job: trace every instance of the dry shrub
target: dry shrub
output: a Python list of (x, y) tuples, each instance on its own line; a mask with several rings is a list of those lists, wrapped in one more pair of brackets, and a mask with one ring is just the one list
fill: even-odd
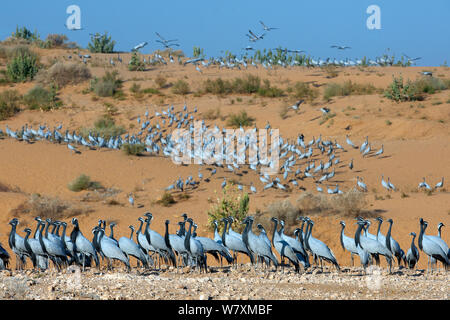
[(168, 207), (176, 203), (176, 202), (173, 196), (169, 192), (165, 192), (161, 198), (155, 202), (165, 207)]
[(31, 195), (29, 200), (21, 204), (11, 212), (13, 216), (17, 216), (26, 215), (34, 217), (38, 216), (44, 219), (50, 218), (51, 220), (56, 220), (64, 218), (69, 218), (83, 214), (92, 211), (87, 207), (82, 208), (80, 207), (75, 207), (71, 204), (65, 201), (61, 200), (57, 197), (53, 198), (52, 197), (42, 196), (38, 194)]
[(173, 84), (172, 91), (175, 94), (182, 95), (186, 95), (190, 92), (190, 88), (188, 83), (186, 81), (182, 80), (178, 80)]
[(203, 113), (202, 114), (203, 119), (208, 120), (215, 120), (219, 118), (221, 119), (224, 117), (221, 115), (221, 111), (220, 107), (215, 108), (217, 109), (210, 109)]
[(0, 93), (0, 121), (5, 120), (13, 116), (20, 111), (20, 105), (22, 97), (17, 90), (6, 90)]
[(268, 206), (267, 210), (270, 216), (271, 217), (275, 217), (279, 219), (280, 220), (284, 220), (287, 226), (288, 225), (292, 225), (296, 224), (296, 220), (299, 215), (299, 211), (287, 198), (286, 200), (278, 201), (272, 203)]
[(339, 71), (337, 66), (330, 65), (326, 65), (328, 66), (323, 67), (323, 69), (326, 75), (326, 78), (334, 78), (338, 76), (339, 75)]
[(330, 214), (339, 214), (345, 216), (357, 217), (363, 214), (363, 211), (367, 204), (364, 193), (354, 188), (344, 192), (345, 193), (328, 196), (324, 194), (312, 194), (308, 192), (301, 195), (297, 200), (296, 204), (303, 215), (312, 215), (324, 212)]
[(323, 194), (313, 194), (309, 192), (304, 192), (306, 193), (301, 194), (296, 201), (296, 205), (297, 207), (303, 215), (311, 215), (319, 213), (330, 209), (330, 205), (329, 200), (327, 196)]
[(319, 194), (314, 194), (307, 192), (301, 194), (293, 205), (288, 199), (271, 203), (263, 213), (258, 213), (255, 215), (256, 219), (256, 223), (261, 223), (268, 233), (274, 226), (270, 219), (274, 217), (285, 222), (286, 233), (292, 232), (294, 228), (298, 227), (300, 223), (296, 219), (301, 216), (328, 215), (339, 215), (349, 217), (367, 216), (371, 213), (365, 210), (367, 203), (364, 194), (356, 189), (352, 189), (342, 194), (333, 195)]
[(47, 70), (41, 70), (37, 76), (37, 80), (43, 83), (49, 84), (50, 83), (56, 83), (59, 87), (63, 87), (70, 84), (77, 84), (90, 79), (92, 75), (88, 67), (83, 64), (75, 63), (67, 63), (57, 62)]
[(66, 48), (67, 46), (65, 42), (69, 39), (68, 38), (66, 35), (62, 34), (49, 34), (46, 39), (45, 44), (44, 43), (45, 48)]
[(332, 207), (339, 212), (344, 215), (353, 217), (357, 217), (364, 214), (362, 213), (367, 205), (367, 201), (365, 197), (364, 193), (354, 188), (344, 193), (339, 195), (335, 195), (335, 196), (331, 198)]
[(161, 74), (158, 74), (154, 81), (155, 81), (155, 82), (158, 86), (161, 89), (165, 87), (167, 83), (167, 79)]

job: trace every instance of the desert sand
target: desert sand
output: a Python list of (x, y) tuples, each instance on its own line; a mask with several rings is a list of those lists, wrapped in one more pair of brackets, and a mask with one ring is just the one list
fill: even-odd
[[(392, 82), (392, 77), (402, 75), (404, 79), (417, 79), (422, 71), (429, 70), (439, 77), (450, 78), (450, 67), (354, 67), (338, 68), (338, 77), (327, 78), (325, 72), (319, 68), (294, 67), (288, 68), (275, 67), (271, 70), (250, 67), (246, 70), (228, 70), (215, 67), (203, 68), (203, 73), (198, 73), (192, 65), (181, 66), (176, 63), (165, 66), (152, 66), (146, 71), (128, 72), (126, 61), (130, 59), (130, 54), (121, 54), (125, 63), (110, 67), (108, 55), (93, 54), (88, 64), (94, 76), (102, 76), (106, 70), (118, 70), (121, 78), (125, 80), (123, 90), (128, 96), (122, 101), (111, 98), (92, 99), (93, 93), (83, 94), (83, 90), (89, 87), (89, 82), (63, 88), (59, 95), (64, 107), (48, 112), (23, 110), (11, 118), (0, 122), (0, 130), (7, 125), (16, 131), (26, 123), (35, 127), (44, 123), (52, 128), (61, 124), (70, 131), (92, 126), (95, 120), (104, 113), (104, 102), (113, 104), (118, 110), (115, 121), (131, 132), (138, 131), (136, 119), (148, 110), (152, 114), (172, 104), (179, 112), (185, 103), (189, 109), (198, 108), (197, 118), (210, 109), (220, 108), (221, 114), (225, 115), (245, 110), (253, 117), (257, 128), (263, 128), (268, 121), (285, 138), (296, 139), (299, 133), (303, 133), (306, 142), (319, 135), (331, 141), (337, 140), (347, 151), (339, 153), (342, 167), (337, 167), (335, 180), (324, 185), (333, 187), (338, 182), (341, 190), (348, 190), (356, 186), (356, 176), (363, 177), (368, 189), (366, 196), (371, 217), (381, 216), (394, 221), (392, 234), (406, 253), (411, 241), (410, 232), (419, 233), (419, 218), (429, 221), (428, 234), (437, 234), (437, 223), (444, 222), (443, 239), (450, 244), (450, 195), (448, 184), (450, 169), (450, 92), (446, 90), (427, 96), (424, 101), (395, 103), (379, 94), (334, 97), (328, 102), (322, 101), (322, 90), (328, 82), (341, 83), (348, 80), (385, 89)], [(222, 178), (237, 179), (230, 173), (221, 168), (209, 184), (202, 182), (198, 188), (189, 193), (191, 197), (166, 207), (155, 202), (162, 196), (166, 187), (179, 177), (198, 176), (199, 165), (179, 166), (163, 156), (127, 156), (122, 151), (78, 149), (83, 153), (75, 155), (65, 146), (41, 141), (31, 144), (6, 138), (0, 141), (0, 182), (13, 188), (19, 188), (20, 192), (0, 192), (0, 241), (8, 251), (9, 222), (14, 216), (14, 210), (33, 194), (55, 197), (90, 209), (87, 213), (77, 216), (82, 231), (89, 236), (91, 228), (101, 219), (117, 222), (116, 237), (129, 235), (129, 225), (137, 225), (137, 219), (149, 210), (155, 216), (151, 227), (163, 235), (165, 219), (171, 220), (170, 231), (174, 233), (181, 214), (185, 211), (198, 225), (198, 235), (210, 237), (214, 236), (206, 227), (207, 211), (220, 193)], [(128, 90), (135, 82), (143, 88), (156, 87), (154, 79), (160, 74), (167, 78), (169, 84), (181, 79), (188, 82), (192, 92), (196, 92), (204, 80), (218, 78), (229, 79), (250, 74), (270, 80), (270, 84), (284, 89), (297, 81), (304, 81), (319, 87), (320, 95), (314, 102), (302, 104), (299, 113), (289, 109), (287, 119), (280, 118), (280, 108), (295, 103), (291, 97), (265, 98), (255, 95), (228, 95), (221, 97), (209, 94), (174, 95), (169, 88), (161, 89), (165, 96), (152, 95), (137, 99)], [(353, 235), (356, 229), (355, 220), (347, 216), (317, 214), (310, 217), (315, 221), (314, 236), (323, 241), (333, 250), (340, 265), (351, 266), (350, 254), (342, 249), (339, 240), (340, 229), (339, 220), (347, 222), (346, 235)], [(274, 189), (262, 191), (263, 186), (252, 170), (238, 179), (250, 195), (250, 215), (257, 210), (264, 212), (269, 204), (275, 201), (289, 199), (294, 203), (304, 190), (298, 189), (288, 192)], [(119, 191), (113, 197), (119, 205), (109, 205), (105, 199), (96, 199), (92, 191), (72, 192), (66, 186), (81, 174), (86, 174), (106, 187)], [(367, 135), (374, 151), (384, 145), (384, 156), (363, 158), (358, 150), (351, 149), (344, 143), (347, 134), (359, 147)], [(42, 63), (54, 58), (67, 62), (71, 50), (39, 50)], [(432, 187), (444, 176), (444, 188), (428, 193), (416, 190), (423, 177)], [(381, 174), (391, 179), (399, 191), (389, 193), (381, 187)], [(19, 234), (27, 226), (34, 229), (34, 216), (20, 215)], [(331, 122), (320, 124), (322, 106), (330, 108), (336, 115)], [(316, 193), (314, 182), (309, 179), (298, 182), (307, 191)], [(30, 82), (12, 85), (21, 93), (28, 91), (35, 84)], [(427, 269), (427, 257), (421, 252), (418, 269)], [(206, 124), (216, 124), (220, 127), (226, 126), (226, 121), (206, 120)], [(137, 206), (132, 207), (128, 202), (129, 193), (134, 194)], [(250, 182), (255, 183), (259, 193), (250, 194)], [(349, 172), (346, 164), (354, 158), (354, 170)], [(385, 235), (388, 227), (383, 223), (382, 231)], [(16, 266), (14, 256), (10, 267)], [(0, 86), (0, 91), (12, 88)], [(375, 233), (375, 223), (370, 230)], [(208, 174), (203, 166), (203, 175)]]

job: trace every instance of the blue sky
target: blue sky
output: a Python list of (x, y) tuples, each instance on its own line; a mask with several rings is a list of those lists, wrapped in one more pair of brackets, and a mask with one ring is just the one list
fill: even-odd
[[(159, 48), (155, 31), (170, 39), (179, 39), (180, 47), (188, 56), (192, 55), (193, 46), (202, 46), (207, 57), (220, 55), (226, 50), (239, 54), (248, 44), (260, 49), (282, 47), (303, 50), (317, 58), (359, 58), (366, 56), (373, 58), (387, 52), (387, 48), (399, 58), (403, 52), (412, 57), (423, 57), (416, 65), (437, 66), (446, 62), (450, 65), (450, 0), (419, 1), (415, 0), (341, 0), (303, 1), (229, 0), (225, 1), (209, 0), (186, 1), (176, 0), (169, 1), (139, 0), (118, 1), (94, 0), (63, 0), (41, 1), (23, 0), (10, 2), (3, 1), (0, 10), (0, 39), (6, 39), (15, 29), (16, 25), (25, 26), (33, 31), (37, 29), (42, 39), (50, 33), (63, 33), (85, 48), (90, 40), (89, 33), (108, 32), (116, 42), (115, 50), (128, 51), (139, 42), (146, 41), (150, 44), (140, 52), (147, 53)], [(81, 8), (81, 24), (84, 30), (78, 31), (68, 31), (64, 25), (68, 17), (65, 9), (73, 3)], [(365, 22), (369, 16), (366, 12), (367, 7), (373, 4), (381, 8), (381, 30), (368, 30)], [(264, 21), (267, 25), (280, 28), (268, 33), (264, 39), (251, 44), (245, 35), (249, 29), (258, 34), (263, 33), (259, 20)], [(349, 46), (353, 48), (344, 52), (329, 48), (333, 44)]]

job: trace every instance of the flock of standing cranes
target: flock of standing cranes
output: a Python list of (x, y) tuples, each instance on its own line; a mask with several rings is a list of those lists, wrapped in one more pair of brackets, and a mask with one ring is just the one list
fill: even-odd
[[(221, 235), (218, 230), (218, 221), (214, 221), (215, 226), (214, 239), (198, 236), (196, 232), (197, 224), (185, 213), (181, 216), (183, 220), (178, 222), (178, 230), (174, 235), (169, 232), (169, 220), (165, 220), (165, 232), (163, 236), (149, 227), (154, 218), (149, 211), (137, 219), (140, 227), (129, 226), (131, 232), (129, 237), (114, 238), (115, 223), (110, 223), (110, 233), (106, 236), (106, 221), (100, 220), (92, 229), (92, 241), (88, 239), (81, 231), (77, 217), (71, 220), (73, 230), (67, 235), (67, 223), (62, 221), (43, 220), (37, 216), (35, 219), (37, 223), (33, 236), (31, 228), (25, 228), (23, 238), (17, 231), (19, 221), (16, 217), (10, 221), (11, 229), (8, 240), (9, 247), (16, 256), (16, 269), (25, 269), (27, 259), (31, 260), (34, 269), (43, 271), (49, 269), (51, 262), (58, 271), (73, 264), (79, 265), (84, 271), (87, 266), (101, 268), (101, 261), (106, 261), (108, 270), (112, 270), (114, 260), (122, 262), (129, 273), (131, 266), (130, 257), (135, 258), (138, 266), (146, 269), (164, 264), (176, 267), (190, 266), (202, 272), (208, 272), (207, 256), (212, 255), (223, 267), (223, 259), (237, 267), (239, 254), (248, 258), (255, 267), (261, 266), (266, 269), (274, 266), (276, 271), (278, 267), (294, 266), (296, 272), (305, 271), (313, 267), (309, 260), (314, 261), (314, 266), (323, 269), (323, 262), (331, 263), (339, 273), (341, 268), (332, 250), (322, 241), (312, 235), (314, 223), (309, 217), (297, 217), (302, 226), (295, 229), (293, 237), (285, 234), (285, 222), (272, 216), (273, 228), (271, 239), (262, 225), (258, 223), (259, 234), (253, 232), (254, 216), (246, 216), (241, 223), (246, 225), (242, 233), (234, 232), (231, 226), (235, 220), (231, 217), (221, 219), (224, 224)], [(342, 248), (350, 253), (354, 266), (354, 255), (358, 256), (365, 273), (367, 267), (372, 264), (380, 265), (380, 256), (384, 256), (391, 274), (395, 258), (400, 269), (402, 263), (410, 269), (416, 268), (420, 255), (415, 243), (416, 234), (411, 231), (412, 243), (406, 254), (392, 235), (393, 220), (388, 218), (389, 227), (385, 236), (380, 231), (383, 220), (380, 216), (375, 219), (378, 223), (377, 234), (368, 233), (371, 221), (358, 217), (356, 224), (358, 225), (354, 237), (345, 236), (345, 221), (340, 222), (342, 227), (339, 240)], [(418, 242), (419, 249), (428, 256), (428, 264), (432, 269), (438, 260), (447, 271), (449, 266), (450, 252), (448, 245), (441, 237), (441, 229), (444, 225), (439, 223), (437, 236), (424, 234), (429, 223), (421, 218)], [(8, 268), (10, 257), (8, 251), (0, 245), (0, 269)]]
[[(183, 191), (189, 188), (194, 189), (201, 183), (209, 183), (219, 171), (234, 175), (239, 191), (245, 187), (240, 182), (243, 175), (251, 171), (259, 172), (259, 179), (262, 184), (260, 188), (253, 182), (248, 186), (252, 194), (271, 189), (275, 189), (284, 192), (291, 190), (306, 190), (305, 185), (299, 185), (309, 180), (316, 184), (316, 192), (332, 194), (340, 194), (344, 192), (337, 183), (332, 181), (346, 170), (353, 171), (355, 164), (354, 157), (345, 164), (344, 156), (352, 149), (359, 150), (361, 161), (370, 158), (383, 159), (385, 151), (384, 144), (377, 150), (367, 135), (360, 147), (356, 146), (346, 135), (346, 149), (336, 140), (325, 139), (322, 135), (314, 137), (308, 142), (303, 134), (299, 133), (296, 140), (284, 138), (279, 134), (278, 147), (270, 144), (274, 130), (268, 121), (265, 127), (269, 135), (258, 140), (257, 127), (245, 130), (241, 127), (230, 136), (226, 136), (227, 128), (208, 124), (203, 120), (196, 119), (197, 107), (190, 111), (185, 103), (181, 111), (176, 111), (173, 105), (151, 115), (148, 109), (143, 116), (137, 116), (138, 132), (114, 136), (104, 136), (90, 132), (86, 136), (75, 131), (63, 130), (62, 124), (52, 128), (47, 125), (39, 125), (37, 129), (25, 124), (20, 130), (13, 130), (7, 125), (4, 132), (0, 129), (0, 138), (5, 137), (30, 144), (42, 141), (64, 145), (75, 154), (81, 154), (80, 147), (90, 150), (100, 150), (104, 149), (119, 150), (124, 144), (144, 146), (144, 154), (175, 160), (180, 158), (180, 153), (188, 157), (191, 163), (202, 162), (197, 174), (192, 174), (186, 178), (179, 177), (173, 183), (166, 187), (166, 191)], [(185, 137), (176, 137), (171, 130), (184, 129), (190, 136), (191, 145), (195, 146), (194, 135), (200, 135), (200, 148), (186, 149)], [(398, 191), (389, 176), (386, 180), (382, 174), (381, 186), (389, 192)], [(368, 188), (362, 177), (358, 176), (354, 187), (363, 192), (367, 192)], [(423, 177), (423, 182), (418, 185), (418, 189), (432, 190)], [(279, 153), (263, 157), (264, 146), (269, 149)], [(444, 176), (434, 187), (435, 191), (444, 187)], [(270, 177), (262, 168), (275, 170), (278, 175)], [(263, 145), (255, 156), (250, 157), (252, 148)], [(239, 149), (230, 153), (229, 146), (234, 147), (234, 141), (238, 142)], [(227, 178), (223, 176), (222, 189), (228, 184)], [(217, 136), (223, 137), (223, 143), (217, 140)], [(207, 174), (200, 171), (206, 165)], [(279, 168), (275, 167), (277, 155)], [(134, 205), (134, 200), (130, 198), (130, 204)]]

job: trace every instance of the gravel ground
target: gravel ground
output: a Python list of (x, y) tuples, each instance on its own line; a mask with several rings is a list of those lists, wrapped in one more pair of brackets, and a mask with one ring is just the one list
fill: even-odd
[(212, 268), (212, 272), (205, 274), (186, 268), (177, 270), (172, 268), (154, 271), (148, 271), (133, 269), (129, 274), (117, 268), (113, 271), (101, 271), (94, 269), (83, 271), (73, 266), (59, 273), (54, 270), (43, 272), (27, 271), (12, 271), (6, 270), (0, 272), (0, 299), (13, 300), (53, 300), (57, 299), (94, 300), (207, 300), (211, 299), (230, 300), (313, 300), (317, 299), (336, 300), (361, 299), (365, 300), (390, 299), (449, 300), (449, 273), (442, 270), (431, 273), (421, 270), (396, 269), (389, 275), (384, 268), (370, 267), (365, 275), (360, 268), (343, 268), (339, 274), (333, 269), (314, 269), (298, 274), (290, 270), (255, 270), (251, 265), (240, 265), (237, 270), (228, 268)]

